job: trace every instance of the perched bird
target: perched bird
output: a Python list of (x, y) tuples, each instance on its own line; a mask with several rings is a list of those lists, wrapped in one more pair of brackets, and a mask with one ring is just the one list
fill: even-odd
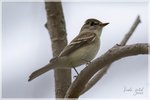
[(99, 50), (100, 44), (100, 38), (102, 31), (103, 27), (110, 23), (103, 23), (100, 21), (96, 19), (89, 19), (87, 20), (86, 20), (79, 33), (62, 51), (57, 57), (51, 59), (49, 63), (40, 69), (39, 69), (35, 71), (29, 76), (29, 80), (27, 81), (30, 81), (41, 75), (46, 72), (52, 69), (59, 68), (73, 68), (81, 65), (91, 61), (96, 55)]

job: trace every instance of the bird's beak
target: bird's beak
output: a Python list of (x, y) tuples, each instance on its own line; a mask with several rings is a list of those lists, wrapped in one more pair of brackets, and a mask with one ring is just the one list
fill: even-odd
[(100, 23), (100, 26), (104, 27), (105, 26), (109, 24), (110, 23)]

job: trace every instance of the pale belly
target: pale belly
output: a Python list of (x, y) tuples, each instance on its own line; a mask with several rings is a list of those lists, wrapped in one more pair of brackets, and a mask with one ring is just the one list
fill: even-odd
[(92, 45), (88, 46), (85, 46), (84, 49), (78, 49), (75, 53), (71, 54), (68, 58), (69, 63), (70, 63), (68, 67), (75, 67), (79, 66), (83, 64), (85, 64), (90, 61), (95, 57), (99, 50), (100, 44), (100, 42), (98, 41)]

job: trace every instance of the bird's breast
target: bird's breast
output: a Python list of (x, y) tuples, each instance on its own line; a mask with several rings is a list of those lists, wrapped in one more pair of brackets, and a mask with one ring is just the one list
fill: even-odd
[(81, 48), (80, 48), (75, 52), (70, 55), (69, 54), (68, 61), (70, 61), (70, 65), (76, 67), (86, 63), (90, 61), (95, 57), (99, 50), (100, 44), (99, 38), (97, 41), (95, 41), (92, 43)]

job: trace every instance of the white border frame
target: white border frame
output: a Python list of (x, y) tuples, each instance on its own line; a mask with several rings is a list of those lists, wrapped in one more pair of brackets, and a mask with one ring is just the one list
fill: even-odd
[[(2, 2), (44, 2), (45, 0), (4, 0), (0, 1), (0, 24), (1, 22), (0, 27), (0, 73), (2, 73), (2, 66), (1, 68), (2, 62), (1, 63), (2, 58), (1, 60), (2, 54), (1, 48), (2, 46), (2, 40), (1, 42), (2, 36)], [(124, 2), (135, 3), (133, 2), (137, 3), (136, 2), (142, 3), (143, 2), (148, 3), (148, 11), (150, 12), (150, 4), (150, 0), (133, 0), (135, 1), (127, 0), (120, 0), (122, 1), (118, 0), (61, 0), (63, 2), (106, 2), (104, 3), (115, 2), (113, 3), (121, 2), (122, 4), (122, 2), (126, 3)], [(17, 100), (15, 99), (22, 100), (28, 100), (26, 99), (33, 100), (55, 100), (55, 98), (45, 98), (47, 99), (43, 98), (2, 98), (2, 74), (0, 74), (0, 97), (1, 97), (0, 99), (7, 100)], [(100, 98), (102, 100), (150, 100), (150, 78), (149, 80), (150, 73), (148, 73), (148, 98), (125, 98), (127, 99), (121, 98)], [(150, 44), (150, 25), (148, 24), (148, 40)], [(96, 98), (90, 99), (86, 98), (81, 100), (99, 100), (99, 98)], [(150, 72), (149, 63), (150, 65), (149, 61), (150, 63), (149, 55), (148, 57), (148, 72)], [(150, 14), (149, 12), (148, 17), (149, 15), (148, 19), (148, 23), (149, 23), (150, 23)], [(60, 0), (46, 0), (46, 1), (51, 1), (56, 2)]]

